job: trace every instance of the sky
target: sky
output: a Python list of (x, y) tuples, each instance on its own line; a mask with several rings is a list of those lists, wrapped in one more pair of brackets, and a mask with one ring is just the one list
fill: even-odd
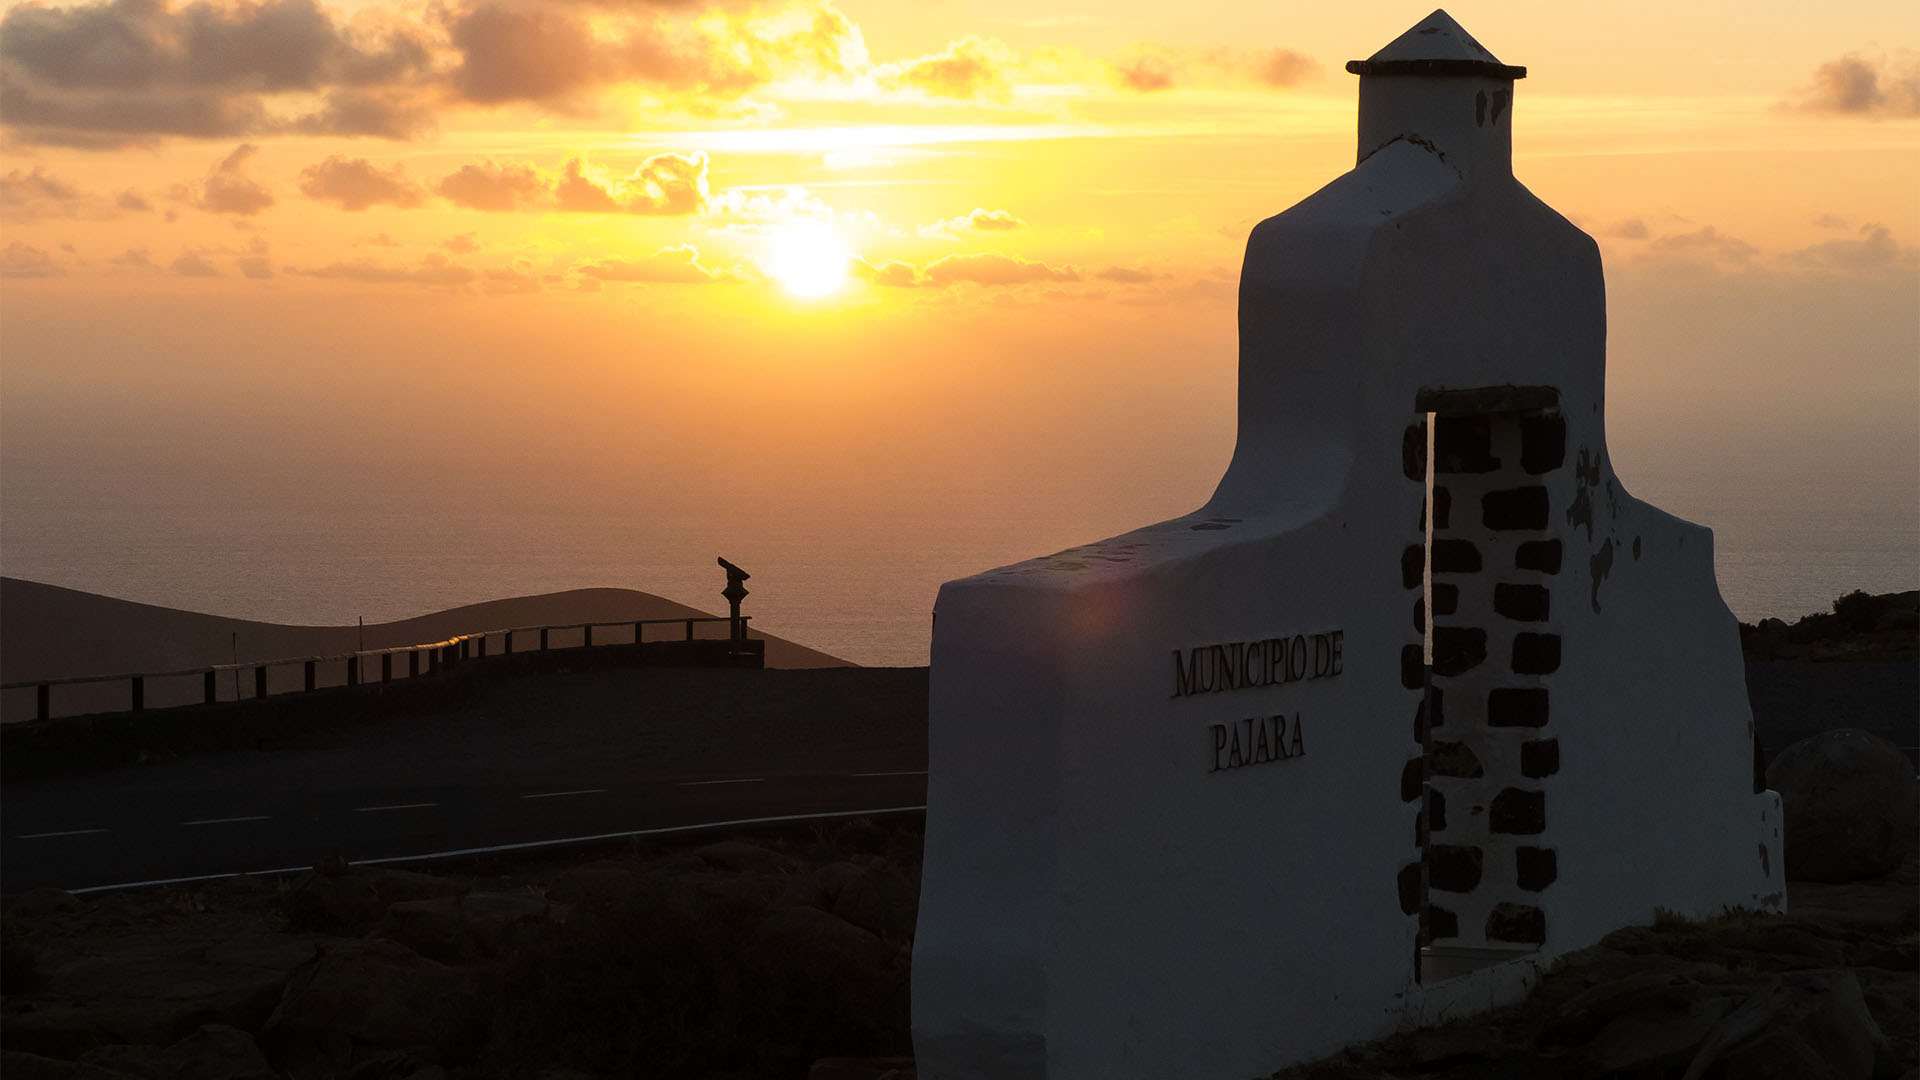
[[(1192, 509), (1211, 491), (1234, 443), (1235, 289), (1247, 232), (1353, 165), (1356, 79), (1343, 70), (1425, 16), (1428, 9), (1363, 0), (1336, 5), (959, 0), (433, 0), (429, 3), (89, 1), (0, 4), (0, 485), (24, 489), (201, 484), (240, 494), (343, 488), (491, 504), (798, 507), (855, 522), (898, 514), (960, 520), (1039, 507), (1125, 526)], [(1920, 14), (1904, 1), (1623, 2), (1593, 7), (1482, 0), (1448, 10), (1504, 62), (1529, 67), (1515, 103), (1515, 174), (1600, 243), (1610, 288), (1610, 445), (1627, 484), (1679, 461), (1731, 472), (1846, 472), (1913, 484), (1920, 450)]]

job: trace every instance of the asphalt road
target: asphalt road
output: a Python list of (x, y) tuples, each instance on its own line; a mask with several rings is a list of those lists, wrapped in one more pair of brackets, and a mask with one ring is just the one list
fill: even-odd
[(279, 738), (274, 746), (6, 785), (0, 797), (0, 888), (12, 893), (48, 884), (69, 889), (307, 866), (328, 855), (367, 861), (755, 818), (911, 807), (925, 803), (925, 669), (824, 669), (813, 671), (670, 670), (628, 668), (493, 680), (456, 708)]
[[(10, 893), (48, 884), (70, 889), (306, 866), (329, 854), (355, 861), (402, 858), (745, 819), (911, 807), (925, 803), (926, 669), (827, 669), (815, 671), (695, 671), (612, 669), (496, 680), (456, 707), (366, 725), (288, 733), (264, 748), (8, 785), (0, 794), (0, 888)], [(1766, 663), (1749, 665), (1750, 697), (1767, 754), (1831, 726), (1864, 726), (1914, 754), (1920, 743), (1920, 666), (1909, 662), (1845, 664)]]

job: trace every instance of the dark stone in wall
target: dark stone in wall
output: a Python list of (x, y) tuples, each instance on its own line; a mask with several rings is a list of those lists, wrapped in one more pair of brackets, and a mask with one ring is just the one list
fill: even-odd
[(1455, 845), (1434, 845), (1429, 849), (1428, 862), (1429, 871), (1428, 880), (1431, 888), (1454, 893), (1469, 893), (1479, 886), (1483, 873), (1484, 852), (1478, 847)]
[(1423, 546), (1419, 544), (1412, 544), (1403, 549), (1401, 566), (1403, 589), (1419, 589), (1422, 583), (1424, 556)]
[(1496, 904), (1488, 918), (1485, 929), (1486, 937), (1490, 940), (1520, 943), (1543, 944), (1546, 938), (1544, 913), (1537, 907), (1507, 903)]
[(1407, 479), (1424, 484), (1426, 473), (1426, 435), (1424, 422), (1408, 425), (1403, 434), (1402, 457), (1403, 473)]
[(1400, 795), (1403, 802), (1412, 802), (1419, 799), (1424, 786), (1425, 773), (1423, 760), (1417, 757), (1408, 760), (1404, 766), (1400, 784)]
[(1434, 529), (1443, 530), (1450, 527), (1451, 496), (1449, 490), (1443, 486), (1436, 484), (1433, 497), (1434, 503)]
[[(1444, 539), (1435, 538), (1432, 550), (1432, 570), (1435, 574), (1444, 573), (1469, 573), (1481, 571), (1482, 563), (1479, 551), (1470, 541), (1452, 538)], [(1416, 586), (1419, 577), (1416, 573)]]
[(1423, 697), (1416, 710), (1414, 740), (1424, 744), (1434, 729), (1444, 725), (1444, 711), (1441, 688), (1434, 687)]
[(1562, 546), (1558, 539), (1545, 541), (1530, 541), (1520, 544), (1516, 551), (1515, 564), (1517, 569), (1534, 571), (1550, 574), (1557, 574), (1561, 568), (1562, 556)]
[(1486, 659), (1487, 634), (1484, 629), (1469, 627), (1437, 626), (1433, 629), (1433, 655), (1432, 666), (1435, 676), (1457, 676), (1477, 666)]
[(1546, 621), (1549, 617), (1550, 607), (1550, 592), (1544, 585), (1500, 583), (1495, 585), (1494, 608), (1498, 614), (1517, 621), (1534, 622)]
[(1403, 687), (1412, 690), (1419, 690), (1425, 685), (1426, 675), (1422, 644), (1410, 644), (1403, 647), (1401, 658), (1401, 678)]
[(1471, 748), (1461, 742), (1435, 742), (1428, 753), (1432, 775), (1467, 779), (1482, 777), (1484, 771), (1482, 764)]
[(1528, 778), (1538, 779), (1557, 774), (1560, 766), (1560, 749), (1557, 739), (1531, 740), (1520, 746), (1521, 773)]
[(1420, 911), (1420, 896), (1421, 864), (1416, 862), (1405, 865), (1397, 874), (1397, 889), (1400, 906), (1403, 914), (1414, 915)]
[(1549, 502), (1547, 490), (1542, 485), (1487, 493), (1482, 498), (1482, 521), (1487, 528), (1499, 530), (1520, 530), (1543, 531), (1549, 526)]
[(1494, 799), (1489, 809), (1488, 827), (1491, 832), (1518, 835), (1537, 835), (1544, 831), (1545, 825), (1544, 793), (1509, 787), (1501, 791)]
[(1433, 940), (1448, 938), (1457, 938), (1459, 934), (1457, 916), (1452, 911), (1429, 903), (1427, 911), (1429, 938)]
[(1530, 475), (1537, 475), (1560, 467), (1565, 461), (1566, 427), (1564, 417), (1557, 415), (1523, 416), (1519, 422), (1522, 452), (1521, 461), (1523, 469)]
[(1443, 831), (1447, 828), (1446, 803), (1444, 794), (1436, 789), (1428, 788), (1425, 815), (1425, 819), (1431, 830)]
[(1436, 475), (1454, 473), (1484, 473), (1498, 470), (1501, 461), (1491, 454), (1491, 423), (1485, 417), (1440, 417), (1436, 418), (1434, 441), (1434, 470)]
[(1519, 888), (1527, 891), (1540, 892), (1557, 879), (1557, 855), (1555, 849), (1523, 846), (1516, 849), (1516, 878)]
[(1521, 674), (1549, 674), (1559, 669), (1561, 658), (1561, 638), (1556, 634), (1519, 633), (1515, 636), (1512, 649), (1512, 671)]
[(1450, 615), (1457, 612), (1459, 592), (1457, 585), (1437, 582), (1432, 585), (1432, 596), (1435, 615)]
[(1542, 727), (1549, 721), (1550, 694), (1546, 688), (1520, 688), (1500, 687), (1490, 690), (1488, 700), (1488, 724), (1492, 727)]

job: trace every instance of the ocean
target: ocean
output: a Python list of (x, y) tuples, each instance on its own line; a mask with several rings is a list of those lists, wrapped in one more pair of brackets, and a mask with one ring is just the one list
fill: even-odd
[[(636, 588), (711, 611), (724, 611), (719, 555), (752, 572), (745, 609), (764, 630), (864, 665), (907, 666), (927, 663), (933, 602), (940, 582), (1178, 515), (1201, 504), (1211, 487), (1191, 475), (1129, 487), (1122, 477), (1099, 498), (1063, 499), (1058, 488), (1014, 487), (948, 510), (939, 498), (847, 499), (832, 507), (801, 501), (748, 500), (662, 509), (431, 495), (431, 485), (400, 499), (374, 485), (313, 493), (296, 483), (224, 491), (187, 477), (91, 482), (15, 470), (0, 485), (0, 573), (147, 603), (263, 621), (315, 625), (386, 621), (501, 597), (601, 586)], [(1745, 621), (1826, 611), (1837, 596), (1854, 589), (1881, 592), (1920, 588), (1920, 467), (1898, 461), (1876, 472), (1740, 468), (1721, 464), (1620, 465), (1623, 482), (1634, 495), (1715, 530), (1718, 581), (1730, 608)]]

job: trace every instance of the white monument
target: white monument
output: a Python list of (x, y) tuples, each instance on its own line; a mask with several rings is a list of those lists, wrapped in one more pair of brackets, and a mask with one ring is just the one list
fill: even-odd
[(1604, 427), (1605, 294), (1597, 246), (1511, 175), (1514, 80), (1521, 79), (1439, 10), (1351, 71), (1360, 75), (1357, 167), (1251, 233), (1240, 288), (1239, 443), (1213, 498), (1189, 516), (945, 585), (938, 596), (932, 651), (928, 832), (912, 988), (918, 1071), (927, 1079), (1254, 1077), (1360, 1040), (1499, 1004), (1523, 993), (1546, 960), (1666, 909), (1691, 916), (1783, 906), (1779, 797), (1756, 787), (1753, 738), (1735, 622), (1716, 590), (1711, 533), (1630, 497), (1609, 466)]

